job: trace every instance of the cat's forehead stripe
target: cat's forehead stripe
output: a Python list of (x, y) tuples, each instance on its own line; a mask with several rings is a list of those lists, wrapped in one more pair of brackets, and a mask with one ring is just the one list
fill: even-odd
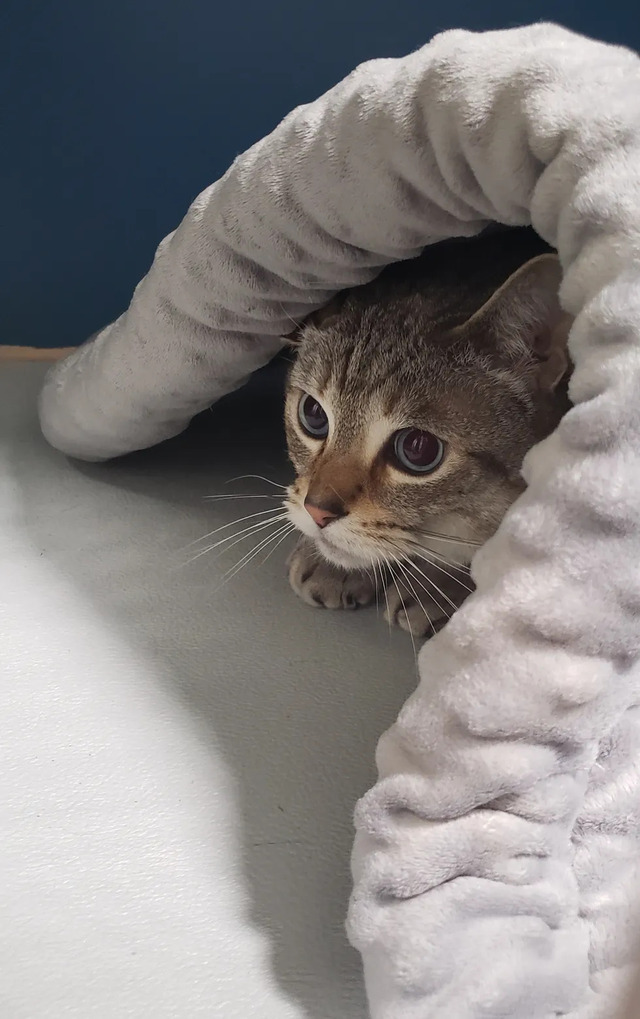
[(368, 420), (365, 427), (363, 455), (366, 462), (373, 461), (393, 433), (398, 427), (397, 422), (383, 413), (380, 404), (376, 401), (370, 407), (367, 416)]
[(347, 405), (330, 382), (318, 396), (329, 418), (331, 427), (329, 441), (330, 445), (340, 445), (341, 435), (348, 440), (349, 448), (365, 464), (372, 464), (392, 434), (404, 426), (401, 421), (385, 412), (381, 395), (367, 399), (366, 403)]

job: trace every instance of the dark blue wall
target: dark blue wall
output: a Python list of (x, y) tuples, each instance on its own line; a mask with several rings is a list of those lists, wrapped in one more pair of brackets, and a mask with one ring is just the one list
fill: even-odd
[(234, 156), (270, 130), (294, 106), (318, 96), (360, 62), (375, 55), (403, 55), (446, 27), (496, 28), (549, 18), (600, 38), (640, 47), (640, 16), (631, 0), (538, 0), (451, 0), (445, 3), (430, 0), (228, 0), (59, 0), (49, 3), (26, 0), (4, 0), (0, 7), (0, 83), (2, 131), (2, 259), (0, 267), (0, 343), (56, 346), (74, 344), (125, 309), (135, 283), (146, 272), (159, 239), (176, 226), (193, 197), (226, 169)]

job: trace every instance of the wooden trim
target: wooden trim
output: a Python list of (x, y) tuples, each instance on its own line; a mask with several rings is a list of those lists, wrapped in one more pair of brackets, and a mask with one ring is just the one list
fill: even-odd
[(0, 346), (0, 361), (10, 360), (15, 361), (36, 361), (51, 362), (59, 360), (76, 349), (75, 347), (57, 348), (38, 348), (19, 346)]

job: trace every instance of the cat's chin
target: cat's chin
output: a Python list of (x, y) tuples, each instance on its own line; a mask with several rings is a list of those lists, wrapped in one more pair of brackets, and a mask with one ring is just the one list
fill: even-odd
[(363, 570), (371, 567), (371, 561), (347, 551), (330, 541), (327, 537), (321, 534), (314, 539), (316, 547), (322, 556), (334, 565), (349, 570)]

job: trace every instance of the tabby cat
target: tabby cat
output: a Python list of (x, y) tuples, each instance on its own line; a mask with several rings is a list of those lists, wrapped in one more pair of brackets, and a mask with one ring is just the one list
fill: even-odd
[(347, 291), (304, 323), (293, 339), (296, 354), (288, 381), (285, 417), (289, 453), (298, 477), (287, 491), (286, 506), (290, 519), (302, 534), (289, 562), (290, 585), (305, 602), (330, 608), (354, 608), (380, 598), (389, 621), (423, 637), (437, 630), (472, 588), (467, 569), (474, 551), (494, 533), (509, 506), (524, 488), (520, 467), (527, 450), (553, 431), (568, 407), (567, 382), (569, 367), (566, 342), (570, 322), (557, 301), (561, 272), (556, 255), (531, 229), (516, 229), (430, 246), (419, 258), (386, 268), (372, 283)]

